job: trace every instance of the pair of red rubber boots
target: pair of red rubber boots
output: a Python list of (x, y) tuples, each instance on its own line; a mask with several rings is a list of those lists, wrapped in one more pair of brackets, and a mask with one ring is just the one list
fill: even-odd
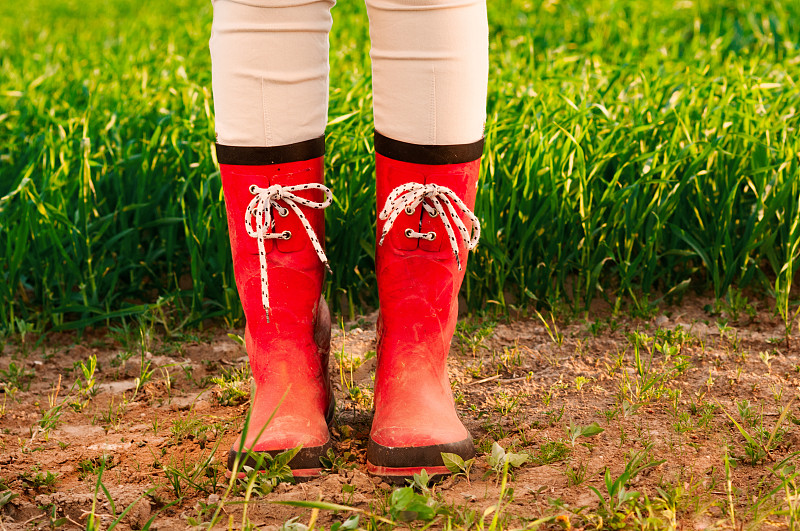
[[(430, 475), (449, 474), (440, 453), (455, 453), (466, 459), (475, 454), (471, 436), (457, 417), (445, 363), (457, 320), (457, 295), (463, 279), (467, 256), (479, 239), (479, 224), (472, 211), (475, 201), (482, 143), (450, 146), (423, 146), (397, 141), (375, 133), (378, 209), (376, 268), (380, 306), (374, 400), (375, 411), (367, 450), (367, 468), (373, 474), (401, 480), (425, 469)], [(326, 259), (324, 252), (324, 210), (333, 199), (323, 182), (324, 138), (285, 146), (264, 148), (217, 146), (224, 191), (236, 281), (246, 318), (245, 344), (256, 386), (247, 430), (229, 452), (228, 469), (240, 464), (255, 466), (254, 457), (261, 453), (275, 454), (302, 445), (289, 464), (295, 477), (315, 476), (321, 472), (320, 458), (332, 446), (328, 428), (335, 408), (328, 372), (331, 320), (322, 292)]]

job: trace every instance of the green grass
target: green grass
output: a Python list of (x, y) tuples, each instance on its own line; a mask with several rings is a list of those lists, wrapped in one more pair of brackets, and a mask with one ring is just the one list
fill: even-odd
[[(800, 89), (800, 4), (787, 0), (654, 0), (512, 0), (490, 4), (492, 66), (483, 177), (476, 209), (485, 230), (469, 267), (464, 292), (471, 306), (566, 302), (578, 310), (599, 295), (614, 302), (621, 294), (636, 307), (646, 307), (660, 295), (690, 288), (724, 297), (731, 286), (750, 287), (775, 298), (775, 307), (790, 328), (798, 297), (791, 287), (800, 266)], [(241, 317), (232, 275), (219, 176), (213, 153), (213, 111), (207, 43), (212, 7), (206, 0), (146, 1), (36, 0), (0, 4), (0, 329), (78, 328), (115, 317), (144, 314), (180, 327), (205, 317), (223, 316), (231, 323)], [(338, 201), (327, 213), (327, 244), (333, 272), (328, 294), (339, 311), (375, 304), (373, 259), (375, 211), (371, 138), (372, 122), (366, 14), (358, 1), (335, 7), (327, 175)]]

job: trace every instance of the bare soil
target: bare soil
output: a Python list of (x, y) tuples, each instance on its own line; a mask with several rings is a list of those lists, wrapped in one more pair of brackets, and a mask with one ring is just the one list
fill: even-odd
[[(780, 412), (799, 394), (800, 347), (784, 338), (784, 325), (760, 301), (736, 315), (708, 311), (714, 301), (696, 297), (643, 318), (615, 317), (602, 308), (582, 318), (548, 320), (549, 332), (537, 316), (492, 322), (464, 321), (453, 344), (448, 364), (458, 408), (480, 451), (468, 478), (455, 476), (434, 487), (434, 496), (464, 511), (475, 510), (478, 518), (499, 499), (500, 475), (488, 464), (492, 443), (531, 457), (508, 478), (514, 498), (504, 512), (508, 528), (519, 528), (544, 515), (564, 514), (574, 526), (597, 525), (598, 498), (588, 486), (604, 490), (603, 475), (607, 468), (615, 479), (635, 453), (647, 451), (651, 461), (666, 460), (636, 476), (627, 487), (653, 499), (677, 485), (685, 494), (677, 507), (678, 528), (729, 527), (731, 501), (737, 522), (758, 522), (781, 498), (764, 498), (777, 481), (774, 466), (797, 450), (800, 432), (793, 421), (797, 407), (781, 420)], [(219, 328), (169, 338), (162, 330), (146, 336), (144, 357), (154, 372), (134, 396), (141, 370), (139, 329), (126, 332), (102, 330), (88, 333), (51, 335), (39, 346), (17, 339), (4, 346), (0, 367), (0, 504), (5, 491), (17, 495), (0, 507), (0, 529), (85, 528), (93, 507), (105, 529), (126, 506), (134, 505), (116, 529), (140, 529), (154, 517), (151, 529), (184, 529), (209, 518), (229, 484), (224, 474), (226, 455), (243, 422), (247, 404), (221, 405), (219, 387), (209, 380), (246, 363), (244, 349)], [(250, 501), (247, 516), (256, 526), (279, 526), (294, 516), (308, 524), (311, 510), (274, 504), (281, 500), (324, 500), (385, 514), (393, 487), (365, 472), (365, 462), (375, 361), (375, 317), (373, 313), (335, 330), (331, 366), (338, 407), (332, 431), (340, 463), (324, 476), (299, 484), (281, 483), (270, 493)], [(746, 454), (745, 440), (721, 407), (751, 433), (770, 433), (781, 422), (767, 454), (753, 464)], [(73, 383), (83, 376), (76, 362), (84, 361), (97, 356), (97, 393), (74, 406), (81, 392)], [(226, 499), (221, 528), (241, 523), (243, 492)], [(194, 486), (176, 479), (175, 470), (189, 471), (213, 453), (215, 457)], [(569, 440), (569, 425), (587, 426), (595, 422), (605, 430), (597, 435)], [(636, 370), (634, 353), (635, 331), (657, 339), (640, 347), (643, 369)], [(316, 523), (326, 527), (349, 516), (322, 511)], [(738, 402), (749, 400), (753, 417), (742, 418)], [(771, 515), (762, 524), (786, 525), (781, 515)], [(725, 453), (731, 456), (731, 484), (726, 483)], [(98, 487), (98, 471), (105, 462), (102, 482), (108, 492)]]

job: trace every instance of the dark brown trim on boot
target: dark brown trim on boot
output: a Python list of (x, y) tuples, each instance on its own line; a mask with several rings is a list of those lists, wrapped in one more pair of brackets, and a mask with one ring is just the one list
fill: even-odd
[(425, 145), (408, 143), (387, 137), (375, 130), (374, 135), (374, 144), (376, 153), (394, 160), (416, 164), (436, 165), (459, 164), (471, 162), (481, 158), (484, 144), (483, 138), (475, 142), (467, 144), (443, 145)]
[(253, 165), (257, 166), (266, 165), (283, 164), (313, 159), (323, 156), (325, 152), (325, 137), (321, 137), (291, 144), (279, 146), (261, 147), (232, 146), (216, 144), (217, 159), (220, 164), (239, 165)]
[(450, 443), (416, 447), (389, 447), (381, 445), (370, 439), (367, 448), (367, 458), (370, 463), (376, 466), (395, 468), (422, 467), (429, 466), (434, 467), (445, 466), (440, 453), (451, 453), (459, 455), (466, 460), (471, 458), (475, 455), (475, 451), (472, 438), (468, 438), (461, 441)]

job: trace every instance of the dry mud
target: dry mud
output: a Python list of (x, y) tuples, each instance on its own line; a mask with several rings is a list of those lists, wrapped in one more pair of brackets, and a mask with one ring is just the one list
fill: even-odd
[[(452, 347), (448, 366), (460, 415), (473, 435), (480, 454), (467, 477), (450, 478), (434, 488), (433, 496), (463, 511), (474, 510), (478, 517), (499, 499), (500, 477), (488, 464), (492, 443), (531, 457), (508, 478), (514, 497), (504, 511), (508, 529), (519, 528), (544, 515), (565, 514), (575, 526), (591, 524), (599, 500), (588, 486), (602, 489), (605, 469), (617, 478), (633, 454), (649, 449), (649, 459), (664, 462), (641, 473), (627, 487), (655, 498), (661, 490), (680, 485), (688, 495), (676, 518), (681, 529), (728, 526), (730, 499), (742, 523), (759, 517), (752, 509), (775, 483), (774, 466), (798, 448), (797, 407), (781, 420), (778, 413), (798, 395), (800, 363), (798, 343), (785, 340), (783, 323), (757, 301), (737, 316), (707, 311), (712, 301), (697, 297), (644, 318), (616, 317), (601, 309), (581, 318), (548, 320), (550, 332), (536, 316), (488, 324), (467, 320)], [(154, 372), (134, 397), (141, 368), (139, 329), (51, 335), (39, 346), (17, 340), (4, 346), (0, 370), (0, 529), (85, 528), (92, 509), (105, 529), (125, 507), (133, 506), (116, 529), (140, 529), (152, 520), (150, 529), (184, 529), (208, 519), (226, 492), (225, 458), (246, 414), (246, 405), (221, 406), (217, 386), (209, 380), (246, 363), (245, 351), (220, 327), (171, 338), (153, 328), (143, 356)], [(375, 360), (375, 317), (373, 313), (334, 331), (331, 365), (338, 407), (332, 430), (340, 466), (318, 478), (300, 484), (279, 484), (271, 493), (251, 498), (246, 515), (256, 526), (279, 526), (294, 517), (307, 524), (312, 511), (273, 503), (282, 500), (324, 500), (384, 514), (393, 487), (366, 473), (365, 464)], [(747, 399), (758, 418), (748, 430), (769, 430), (782, 421), (769, 455), (754, 465), (745, 459), (745, 440), (721, 408), (743, 423), (736, 403)], [(74, 407), (80, 390), (72, 384), (82, 376), (77, 363), (93, 356), (97, 356), (97, 393)], [(238, 527), (242, 517), (242, 492), (225, 499), (220, 527)], [(640, 352), (649, 365), (643, 376), (635, 369), (633, 332), (657, 338)], [(213, 456), (195, 486), (175, 479), (174, 471), (188, 471)], [(568, 427), (597, 422), (604, 432), (570, 441)], [(349, 516), (322, 511), (316, 523), (326, 527)], [(730, 490), (726, 481), (724, 457), (727, 450), (733, 460)], [(661, 338), (678, 349), (668, 352), (654, 348)], [(649, 392), (643, 385), (646, 378), (663, 376)], [(102, 482), (108, 493), (97, 487), (98, 471), (105, 462)], [(785, 524), (776, 515), (763, 524)], [(15, 393), (10, 380), (22, 385)], [(564, 455), (550, 455), (555, 447)]]

